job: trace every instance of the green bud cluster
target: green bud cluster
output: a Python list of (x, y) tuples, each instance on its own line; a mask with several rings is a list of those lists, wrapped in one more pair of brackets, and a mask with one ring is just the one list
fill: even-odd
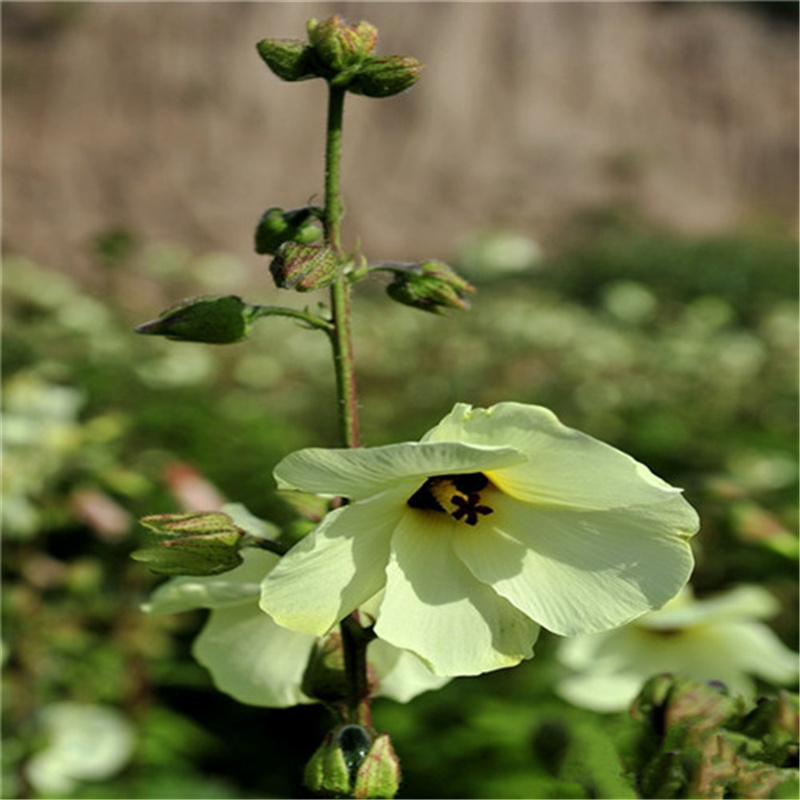
[(323, 78), (332, 85), (344, 88), (353, 93), (376, 98), (388, 97), (409, 89), (418, 79), (424, 66), (419, 60), (410, 56), (393, 55), (377, 57), (373, 55), (378, 37), (377, 29), (368, 22), (362, 21), (350, 25), (337, 15), (321, 21), (310, 19), (307, 29), (307, 41), (280, 39), (265, 39), (257, 43), (258, 53), (275, 75), (286, 81), (299, 81), (317, 77)]
[(400, 766), (388, 735), (376, 733), (360, 725), (347, 724), (339, 727), (327, 735), (323, 743), (314, 754), (306, 766), (304, 773), (304, 783), (314, 794), (323, 797), (382, 798), (392, 798), (396, 795), (400, 781)]
[(798, 751), (797, 731), (799, 718), (797, 697), (781, 691), (776, 698), (762, 698), (754, 710), (748, 711), (719, 685), (703, 684), (684, 678), (660, 675), (647, 682), (632, 708), (632, 716), (642, 724), (642, 762), (635, 766), (640, 797), (704, 798), (738, 797), (743, 798), (766, 798), (774, 796), (791, 796), (783, 790), (797, 791), (797, 770), (791, 768), (796, 764)]
[(163, 514), (146, 516), (139, 521), (150, 531), (150, 546), (134, 551), (130, 556), (135, 560), (147, 563), (153, 572), (168, 575), (214, 575), (230, 570), (243, 563), (239, 551), (244, 543), (245, 531), (239, 528), (229, 516), (221, 512), (194, 512), (183, 514)]

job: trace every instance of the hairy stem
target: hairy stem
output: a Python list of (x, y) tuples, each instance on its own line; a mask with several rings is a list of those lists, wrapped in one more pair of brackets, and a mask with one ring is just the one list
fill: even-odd
[[(350, 283), (344, 268), (344, 255), (341, 244), (341, 222), (343, 214), (340, 173), (343, 113), (345, 93), (344, 89), (329, 85), (325, 172), (325, 203), (324, 226), (326, 240), (340, 260), (339, 272), (330, 290), (333, 328), (329, 333), (332, 345), (336, 378), (340, 434), (342, 442), (346, 447), (359, 447), (358, 405), (351, 332)], [(348, 689), (347, 712), (348, 721), (357, 724), (370, 725), (370, 713), (366, 650), (371, 636), (359, 623), (357, 610), (341, 622), (342, 640)]]
[[(330, 290), (333, 330), (330, 334), (333, 350), (337, 389), (340, 434), (343, 444), (348, 447), (357, 447), (359, 443), (358, 406), (351, 333), (350, 304), (350, 283), (341, 265), (340, 271)], [(343, 214), (340, 173), (341, 159), (342, 126), (345, 90), (339, 87), (329, 86), (325, 174), (325, 208), (324, 223), (326, 239), (339, 258), (343, 260), (341, 241), (341, 221)]]

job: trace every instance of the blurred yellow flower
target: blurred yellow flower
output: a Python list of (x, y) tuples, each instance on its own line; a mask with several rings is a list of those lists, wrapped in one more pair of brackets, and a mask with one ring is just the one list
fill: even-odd
[(703, 682), (717, 681), (724, 683), (730, 692), (752, 701), (757, 690), (752, 675), (772, 684), (784, 685), (796, 683), (798, 678), (798, 655), (785, 646), (771, 629), (759, 621), (777, 614), (781, 608), (776, 599), (759, 585), (739, 586), (724, 594), (696, 600), (689, 586), (662, 609), (650, 613), (619, 629), (566, 640), (559, 646), (558, 657), (563, 664), (578, 673), (562, 680), (556, 687), (559, 694), (572, 703), (599, 711), (621, 711), (628, 707), (648, 678), (663, 673), (671, 673)]

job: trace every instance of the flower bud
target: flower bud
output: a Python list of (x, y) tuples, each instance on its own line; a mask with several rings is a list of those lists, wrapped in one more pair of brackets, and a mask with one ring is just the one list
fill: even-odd
[(176, 341), (228, 344), (238, 342), (248, 337), (251, 328), (253, 316), (253, 308), (237, 296), (206, 295), (185, 300), (160, 314), (158, 318), (135, 327), (135, 331), (141, 334), (163, 336)]
[(353, 81), (348, 85), (348, 91), (358, 94), (376, 98), (388, 97), (399, 93), (409, 88), (416, 83), (420, 76), (424, 66), (418, 59), (410, 56), (387, 56), (371, 58), (362, 65)]
[(323, 230), (317, 224), (318, 216), (322, 210), (316, 206), (305, 206), (300, 208), (286, 211), (279, 207), (272, 207), (266, 210), (260, 219), (255, 232), (255, 251), (260, 254), (274, 254), (280, 245), (287, 241), (294, 241), (300, 243), (310, 243), (320, 238)]
[(333, 282), (336, 277), (339, 266), (336, 256), (332, 249), (326, 245), (302, 244), (288, 240), (279, 247), (270, 265), (270, 270), (277, 287), (304, 292), (324, 287)]
[(357, 66), (372, 53), (377, 42), (377, 29), (363, 20), (355, 25), (348, 25), (338, 14), (320, 22), (313, 20), (309, 21), (308, 32), (309, 41), (321, 63), (330, 70), (329, 78)]
[(417, 264), (406, 265), (389, 269), (394, 273), (394, 281), (387, 286), (387, 293), (396, 301), (423, 310), (436, 313), (442, 308), (449, 307), (467, 310), (470, 306), (464, 294), (476, 292), (474, 287), (443, 262), (433, 260)]
[(239, 553), (245, 534), (228, 515), (221, 512), (194, 512), (185, 514), (163, 514), (144, 517), (140, 521), (150, 532), (151, 546), (134, 551), (130, 556), (135, 560), (147, 563), (153, 572), (169, 575), (214, 575), (230, 570), (243, 562)]
[(259, 54), (273, 73), (284, 81), (299, 81), (319, 77), (318, 73), (314, 70), (314, 61), (312, 49), (304, 43), (297, 40), (285, 39), (265, 39), (257, 43), (257, 49)]
[(305, 784), (312, 792), (323, 797), (392, 798), (396, 795), (400, 780), (400, 767), (389, 738), (386, 734), (375, 735), (362, 725), (347, 724), (331, 732), (306, 766), (304, 777)]

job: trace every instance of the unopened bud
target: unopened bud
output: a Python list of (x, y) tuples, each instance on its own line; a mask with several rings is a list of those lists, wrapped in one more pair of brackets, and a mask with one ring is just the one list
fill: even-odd
[(392, 798), (396, 795), (400, 781), (400, 766), (388, 735), (384, 734), (377, 735), (361, 725), (348, 724), (340, 727), (330, 733), (307, 765), (304, 774), (305, 785), (314, 793), (322, 797)]
[(348, 91), (370, 97), (381, 98), (392, 96), (406, 90), (415, 84), (420, 76), (424, 66), (418, 59), (410, 56), (387, 56), (370, 58), (361, 66), (356, 76), (348, 86)]
[(319, 77), (314, 68), (313, 50), (306, 44), (297, 40), (287, 39), (265, 39), (257, 43), (257, 49), (259, 54), (273, 73), (284, 81), (299, 81)]
[(435, 313), (446, 307), (450, 307), (465, 310), (469, 309), (470, 305), (465, 295), (476, 291), (474, 287), (443, 262), (434, 260), (390, 269), (394, 274), (394, 281), (387, 286), (387, 292), (394, 300), (419, 309)]
[(242, 563), (240, 551), (245, 533), (228, 515), (221, 512), (195, 512), (184, 514), (171, 514), (151, 515), (140, 519), (142, 525), (149, 529), (151, 546), (133, 552), (131, 556), (134, 560), (145, 562), (153, 572), (169, 575), (214, 575), (230, 570)]
[(319, 22), (312, 20), (308, 27), (309, 40), (321, 63), (331, 71), (329, 77), (334, 77), (339, 73), (357, 66), (374, 51), (377, 40), (377, 30), (369, 23), (362, 21), (354, 25), (348, 25), (338, 14)]
[(272, 207), (266, 210), (260, 219), (255, 232), (255, 251), (260, 254), (274, 254), (280, 245), (287, 241), (294, 241), (300, 243), (310, 243), (319, 239), (322, 235), (322, 231), (317, 223), (321, 209), (316, 206), (307, 206), (286, 211), (279, 207)]
[(302, 244), (288, 240), (279, 247), (270, 265), (270, 270), (277, 287), (304, 292), (327, 286), (335, 280), (339, 267), (338, 260), (333, 250), (328, 245)]
[(140, 334), (161, 336), (178, 341), (217, 344), (227, 344), (239, 342), (249, 335), (253, 318), (253, 307), (246, 303), (238, 296), (207, 295), (185, 300), (163, 312), (156, 319), (136, 327), (135, 331)]

